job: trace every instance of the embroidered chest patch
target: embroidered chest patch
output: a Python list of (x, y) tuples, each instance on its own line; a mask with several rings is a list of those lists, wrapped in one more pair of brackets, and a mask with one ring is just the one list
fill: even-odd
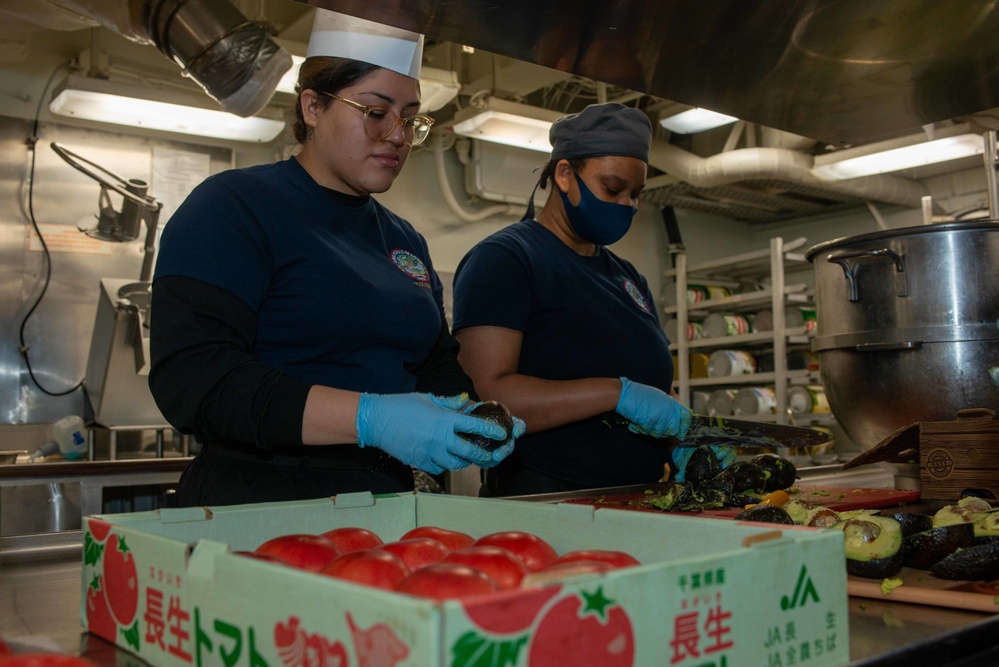
[(421, 287), (429, 287), (430, 276), (428, 271), (422, 260), (409, 251), (401, 249), (393, 249), (390, 254), (392, 261), (400, 270), (411, 278)]

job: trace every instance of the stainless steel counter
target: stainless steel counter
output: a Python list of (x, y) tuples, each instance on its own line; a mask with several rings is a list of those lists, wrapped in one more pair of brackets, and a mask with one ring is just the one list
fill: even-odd
[[(854, 667), (891, 667), (915, 664), (928, 664), (939, 667), (961, 663), (961, 667), (973, 665), (997, 664), (993, 655), (990, 662), (968, 662), (967, 658), (995, 648), (994, 638), (999, 636), (999, 616), (942, 608), (851, 598), (849, 602), (850, 665)], [(145, 664), (138, 659), (82, 631), (80, 617), (81, 599), (80, 590), (81, 566), (79, 558), (64, 557), (50, 560), (0, 562), (0, 637), (15, 644), (45, 647), (87, 657), (104, 667)]]

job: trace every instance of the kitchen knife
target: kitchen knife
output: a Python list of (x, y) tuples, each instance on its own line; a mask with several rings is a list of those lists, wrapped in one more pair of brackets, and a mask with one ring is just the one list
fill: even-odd
[[(832, 436), (828, 433), (810, 428), (756, 421), (734, 419), (726, 417), (698, 415), (694, 414), (686, 437), (675, 444), (682, 446), (692, 446), (718, 444), (728, 444), (739, 447), (776, 448), (781, 446), (790, 448), (811, 447), (822, 445), (832, 440)], [(608, 427), (626, 426), (630, 423), (617, 413), (608, 413), (603, 420)]]

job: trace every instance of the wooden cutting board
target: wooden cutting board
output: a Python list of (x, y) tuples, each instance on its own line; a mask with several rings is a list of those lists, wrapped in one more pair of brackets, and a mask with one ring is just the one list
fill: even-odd
[(881, 580), (848, 577), (848, 593), (852, 596), (890, 601), (929, 605), (993, 613), (999, 613), (999, 587), (996, 582), (975, 582), (946, 580), (935, 577), (927, 571), (904, 567), (897, 577), (902, 579), (903, 584), (886, 594), (881, 589)]
[[(889, 508), (919, 501), (920, 497), (919, 491), (905, 490), (856, 488), (799, 484), (792, 488), (791, 499), (828, 507), (836, 511), (859, 509)], [(651, 485), (649, 490), (653, 493), (638, 492), (616, 495), (606, 494), (573, 498), (562, 502), (592, 505), (600, 507), (656, 512), (663, 512), (652, 507), (643, 507), (643, 501), (648, 499), (650, 495), (662, 489), (662, 485)], [(715, 518), (733, 519), (743, 508), (728, 507), (697, 512), (676, 512), (676, 514)]]

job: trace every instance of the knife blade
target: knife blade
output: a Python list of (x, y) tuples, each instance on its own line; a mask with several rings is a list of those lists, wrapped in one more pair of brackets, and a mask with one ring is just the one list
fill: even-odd
[[(679, 446), (696, 446), (704, 444), (730, 444), (740, 447), (772, 448), (781, 447), (797, 448), (818, 446), (831, 442), (832, 436), (828, 433), (810, 428), (765, 422), (735, 419), (717, 416), (707, 416), (694, 414), (686, 436), (682, 441), (675, 442)], [(603, 420), (608, 427), (626, 426), (630, 423), (617, 413), (608, 413)]]

